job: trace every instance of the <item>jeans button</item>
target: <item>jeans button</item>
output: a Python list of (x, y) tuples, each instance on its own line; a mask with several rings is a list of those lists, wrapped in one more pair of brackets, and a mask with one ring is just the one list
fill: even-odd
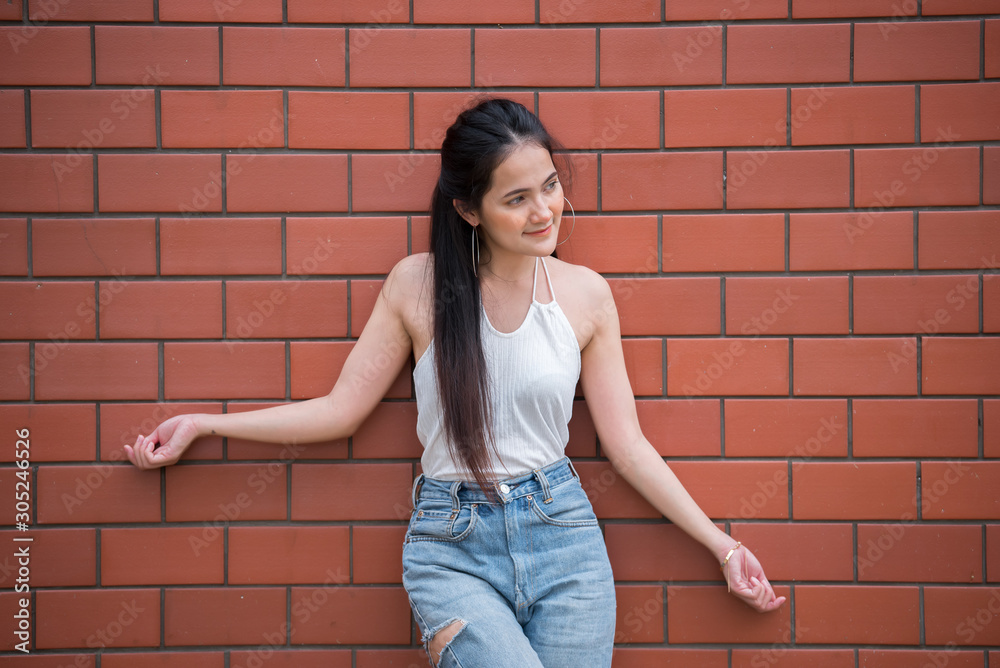
[(500, 491), (505, 494), (509, 493), (510, 489), (510, 487), (506, 484), (501, 484), (500, 487)]

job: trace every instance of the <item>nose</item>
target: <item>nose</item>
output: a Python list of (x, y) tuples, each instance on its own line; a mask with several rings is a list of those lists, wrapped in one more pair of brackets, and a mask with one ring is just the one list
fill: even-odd
[(551, 220), (553, 216), (553, 211), (549, 208), (546, 198), (540, 197), (533, 201), (530, 215), (533, 222), (546, 223)]

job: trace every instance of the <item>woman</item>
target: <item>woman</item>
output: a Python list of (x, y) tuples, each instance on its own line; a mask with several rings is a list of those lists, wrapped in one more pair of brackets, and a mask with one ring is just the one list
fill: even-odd
[[(272, 442), (332, 440), (352, 435), (380, 400), (413, 352), (423, 473), (413, 484), (414, 510), (404, 543), (404, 584), (433, 666), (610, 666), (614, 634), (614, 587), (602, 534), (574, 469), (564, 455), (575, 388), (580, 380), (604, 452), (619, 473), (665, 516), (710, 550), (721, 564), (731, 592), (761, 612), (779, 608), (785, 598), (776, 597), (755, 556), (716, 527), (698, 507), (641, 432), (623, 358), (618, 318), (608, 283), (594, 271), (554, 259), (565, 199), (553, 156), (553, 141), (536, 116), (518, 103), (494, 98), (462, 113), (448, 131), (442, 147), (441, 173), (432, 202), (432, 252), (404, 258), (389, 273), (370, 319), (328, 396), (248, 413), (176, 416), (126, 448), (130, 460), (141, 469), (173, 464), (196, 437), (210, 434)], [(372, 374), (372, 360), (385, 361)]]

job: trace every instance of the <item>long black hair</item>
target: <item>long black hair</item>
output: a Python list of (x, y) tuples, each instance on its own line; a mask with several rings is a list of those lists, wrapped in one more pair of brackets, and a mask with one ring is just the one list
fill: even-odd
[(538, 118), (522, 104), (506, 99), (486, 99), (459, 115), (447, 132), (441, 150), (441, 173), (434, 191), (431, 209), (431, 248), (433, 256), (435, 304), (434, 319), (435, 362), (445, 431), (451, 445), (453, 461), (470, 474), (484, 491), (491, 492), (490, 454), (496, 452), (493, 438), (489, 380), (480, 331), (481, 295), (476, 266), (478, 249), (474, 249), (473, 227), (461, 217), (452, 201), (457, 200), (469, 211), (479, 211), (484, 195), (491, 186), (493, 171), (516, 149), (527, 144), (542, 146), (551, 155), (557, 146)]

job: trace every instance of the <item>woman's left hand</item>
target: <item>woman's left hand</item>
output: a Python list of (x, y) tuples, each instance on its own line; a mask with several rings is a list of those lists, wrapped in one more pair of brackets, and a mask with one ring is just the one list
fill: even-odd
[(786, 601), (785, 597), (776, 597), (774, 590), (764, 574), (762, 566), (750, 550), (741, 545), (732, 554), (722, 569), (731, 593), (741, 599), (759, 612), (769, 612), (777, 609)]

